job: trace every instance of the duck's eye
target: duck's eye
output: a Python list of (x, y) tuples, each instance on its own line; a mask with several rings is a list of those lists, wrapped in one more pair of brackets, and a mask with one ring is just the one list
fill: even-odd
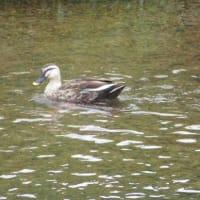
[(50, 68), (46, 70), (43, 72), (43, 73), (45, 77), (51, 76), (50, 75), (51, 71), (55, 68)]

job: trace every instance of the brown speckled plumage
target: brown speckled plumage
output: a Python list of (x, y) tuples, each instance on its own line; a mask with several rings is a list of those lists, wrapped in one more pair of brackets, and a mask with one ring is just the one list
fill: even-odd
[(115, 82), (109, 80), (89, 78), (77, 79), (67, 81), (62, 84), (61, 83), (60, 71), (58, 67), (56, 65), (52, 64), (48, 64), (43, 67), (41, 76), (32, 84), (37, 85), (43, 82), (47, 77), (49, 80), (48, 86), (47, 84), (44, 94), (50, 99), (57, 101), (67, 102), (80, 103), (92, 103), (100, 101), (115, 99), (118, 96), (125, 86), (124, 84), (120, 84), (114, 83)]

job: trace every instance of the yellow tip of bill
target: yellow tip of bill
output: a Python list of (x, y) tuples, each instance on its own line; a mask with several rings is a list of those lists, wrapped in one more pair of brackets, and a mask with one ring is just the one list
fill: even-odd
[(35, 82), (32, 83), (33, 86), (36, 86), (41, 85), (39, 83)]

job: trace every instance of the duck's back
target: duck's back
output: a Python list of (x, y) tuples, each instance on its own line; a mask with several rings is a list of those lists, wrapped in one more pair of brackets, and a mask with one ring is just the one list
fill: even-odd
[(77, 79), (66, 81), (59, 89), (51, 98), (56, 100), (58, 101), (62, 101), (80, 103), (90, 103), (96, 101), (107, 99), (113, 99), (117, 97), (125, 86), (126, 85), (116, 84), (109, 80), (103, 79), (83, 78), (85, 79)]

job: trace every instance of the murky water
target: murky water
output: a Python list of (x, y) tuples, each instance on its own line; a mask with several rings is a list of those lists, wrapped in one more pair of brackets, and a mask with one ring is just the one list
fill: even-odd
[[(31, 5), (0, 2), (0, 41), (1, 45), (0, 74), (1, 78), (0, 113), (0, 200), (7, 199), (91, 199), (198, 199), (200, 195), (200, 144), (199, 140), (200, 130), (200, 58), (199, 54), (200, 30), (200, 4), (198, 0), (186, 1), (141, 1), (73, 1), (50, 3), (46, 1)], [(40, 88), (34, 88), (31, 84), (39, 74), (41, 65), (53, 62), (61, 67), (63, 79), (75, 78), (81, 76), (90, 76), (103, 77), (126, 82), (127, 86), (120, 98), (120, 102), (107, 106), (57, 105), (47, 105), (40, 101), (36, 101), (35, 97), (44, 90), (44, 85)]]

